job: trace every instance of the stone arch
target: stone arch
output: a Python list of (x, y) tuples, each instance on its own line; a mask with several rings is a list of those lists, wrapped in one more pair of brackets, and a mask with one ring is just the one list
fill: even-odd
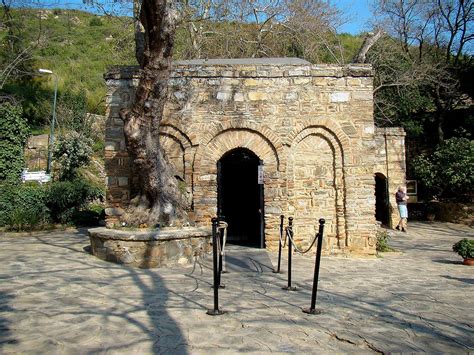
[(165, 134), (174, 137), (180, 143), (184, 150), (185, 149), (189, 148), (194, 145), (189, 136), (181, 129), (174, 125), (167, 123), (162, 123), (160, 126), (160, 134)]
[[(284, 147), (278, 135), (271, 129), (267, 126), (239, 119), (232, 119), (227, 121), (211, 126), (208, 132), (202, 136), (200, 143), (200, 147), (206, 147), (217, 137), (225, 132), (236, 131), (245, 131), (252, 132), (263, 138), (273, 149), (277, 158), (278, 171), (284, 170), (286, 165), (286, 161), (284, 153)], [(202, 155), (202, 149), (198, 149), (196, 160), (198, 160), (201, 153)], [(256, 151), (255, 153), (260, 156)]]
[(188, 185), (192, 185), (192, 173), (191, 169), (192, 163), (191, 161), (192, 157), (191, 151), (193, 146), (192, 142), (188, 135), (181, 129), (174, 125), (167, 123), (165, 123), (160, 126), (160, 136), (161, 144), (168, 158), (174, 167), (178, 175), (185, 180)]
[(193, 189), (193, 193), (194, 205), (198, 222), (208, 222), (215, 214), (217, 210), (217, 162), (228, 152), (238, 148), (245, 148), (253, 152), (259, 159), (263, 161), (265, 166), (264, 181), (265, 190), (264, 195), (265, 206), (272, 210), (278, 202), (274, 202), (274, 197), (277, 193), (278, 188), (281, 184), (281, 177), (278, 169), (281, 165), (279, 156), (277, 150), (269, 140), (259, 132), (251, 129), (239, 127), (220, 131), (206, 143), (199, 146), (194, 162)]
[[(281, 166), (280, 157), (276, 148), (261, 132), (245, 128), (231, 128), (221, 131), (217, 134), (207, 143), (199, 146), (194, 163), (195, 171), (199, 171), (205, 161), (214, 164), (227, 152), (233, 149), (240, 148), (247, 148), (256, 154), (267, 165), (274, 165), (279, 172)], [(215, 169), (205, 171), (215, 171)]]
[[(348, 138), (333, 121), (332, 128), (337, 132), (332, 131), (330, 127), (313, 124), (305, 127), (297, 126), (289, 137), (290, 146), (295, 149), (300, 142), (311, 136), (318, 136), (328, 143), (333, 153), (334, 169), (335, 205), (336, 217), (336, 226), (339, 248), (343, 248), (348, 245), (348, 228), (346, 214), (346, 200), (345, 171), (347, 155), (348, 150), (351, 157)], [(326, 122), (332, 122), (330, 120)]]
[(342, 163), (345, 165), (352, 162), (352, 151), (350, 145), (350, 139), (336, 122), (330, 119), (324, 118), (314, 120), (308, 120), (295, 126), (291, 133), (289, 134), (285, 143), (290, 146), (302, 140), (307, 136), (316, 132), (320, 132), (324, 131), (324, 134), (342, 154)]

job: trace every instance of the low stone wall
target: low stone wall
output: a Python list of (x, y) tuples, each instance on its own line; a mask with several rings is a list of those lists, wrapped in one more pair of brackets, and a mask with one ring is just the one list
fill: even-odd
[(129, 231), (109, 229), (102, 227), (98, 228), (88, 229), (92, 250), (92, 254), (103, 260), (119, 263), (142, 268), (150, 268), (192, 263), (194, 260), (195, 256), (201, 256), (211, 251), (211, 230), (204, 228), (188, 228), (178, 229), (170, 228), (158, 231)]

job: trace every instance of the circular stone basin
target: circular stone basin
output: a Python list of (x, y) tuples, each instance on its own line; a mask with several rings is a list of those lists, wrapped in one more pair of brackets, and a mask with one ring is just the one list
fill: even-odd
[(206, 228), (187, 227), (179, 229), (177, 228), (167, 228), (155, 231), (137, 231), (117, 230), (101, 227), (88, 230), (91, 243), (92, 254), (103, 260), (119, 263), (142, 268), (150, 268), (192, 263), (196, 256), (201, 256), (211, 251), (211, 230)]

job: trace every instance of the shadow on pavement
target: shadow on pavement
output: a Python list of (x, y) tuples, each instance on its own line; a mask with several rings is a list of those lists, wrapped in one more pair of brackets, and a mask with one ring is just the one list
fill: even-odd
[(474, 285), (474, 278), (468, 279), (470, 278), (462, 278), (454, 277), (447, 275), (443, 275), (441, 276), (447, 279), (452, 280), (453, 280), (465, 283)]
[[(34, 349), (39, 352), (55, 349), (46, 343), (50, 338), (65, 346), (66, 352), (77, 351), (90, 353), (114, 351), (125, 352), (138, 348), (147, 353), (172, 353), (187, 354), (187, 344), (180, 328), (166, 310), (170, 305), (170, 292), (161, 276), (150, 269), (136, 269), (99, 260), (88, 254), (86, 246), (89, 240), (82, 229), (75, 231), (43, 233), (28, 239), (30, 243), (36, 244), (34, 252), (27, 257), (20, 255), (25, 238), (0, 241), (0, 247), (17, 245), (9, 264), (22, 264), (19, 269), (4, 270), (4, 285), (10, 284), (9, 289), (15, 289), (24, 315), (32, 316), (40, 308), (39, 319), (47, 325), (42, 329), (38, 329), (35, 335), (45, 348)], [(12, 338), (9, 321), (1, 316), (0, 321), (0, 348), (9, 351), (5, 346), (18, 343), (21, 349), (21, 342), (30, 340), (26, 338), (16, 340)], [(12, 301), (12, 296), (0, 290), (0, 314), (11, 315), (7, 318), (17, 318), (16, 311), (7, 304)], [(87, 347), (76, 348), (80, 337), (91, 336), (97, 331), (101, 333), (95, 335), (96, 342), (89, 342)], [(63, 327), (56, 324), (56, 328), (48, 328), (47, 320), (54, 323), (56, 319), (62, 323)], [(187, 308), (188, 305), (174, 302), (173, 307)], [(22, 303), (21, 296), (31, 300), (37, 298), (36, 304), (27, 300)], [(117, 341), (120, 331), (129, 334)], [(20, 279), (27, 280), (16, 287), (14, 282)], [(58, 334), (57, 328), (68, 330)], [(60, 267), (59, 262), (63, 265), (67, 265), (67, 269)], [(65, 233), (72, 236), (64, 237)]]
[(11, 303), (14, 297), (7, 293), (0, 291), (0, 346), (7, 344), (16, 344), (17, 340), (12, 337), (10, 326), (10, 321), (3, 317), (1, 314), (15, 311), (10, 307), (10, 303)]

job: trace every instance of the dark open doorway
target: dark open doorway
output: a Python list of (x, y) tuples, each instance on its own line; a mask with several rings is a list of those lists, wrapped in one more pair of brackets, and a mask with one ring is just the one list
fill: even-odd
[(218, 213), (223, 216), (228, 224), (228, 243), (264, 248), (263, 231), (263, 184), (258, 184), (258, 171), (259, 167), (262, 163), (256, 155), (248, 149), (242, 148), (237, 148), (225, 154), (218, 162)]
[(388, 192), (388, 183), (386, 177), (380, 173), (376, 173), (375, 176), (375, 183), (376, 211), (375, 215), (377, 221), (379, 221), (384, 225), (390, 227), (389, 199)]

